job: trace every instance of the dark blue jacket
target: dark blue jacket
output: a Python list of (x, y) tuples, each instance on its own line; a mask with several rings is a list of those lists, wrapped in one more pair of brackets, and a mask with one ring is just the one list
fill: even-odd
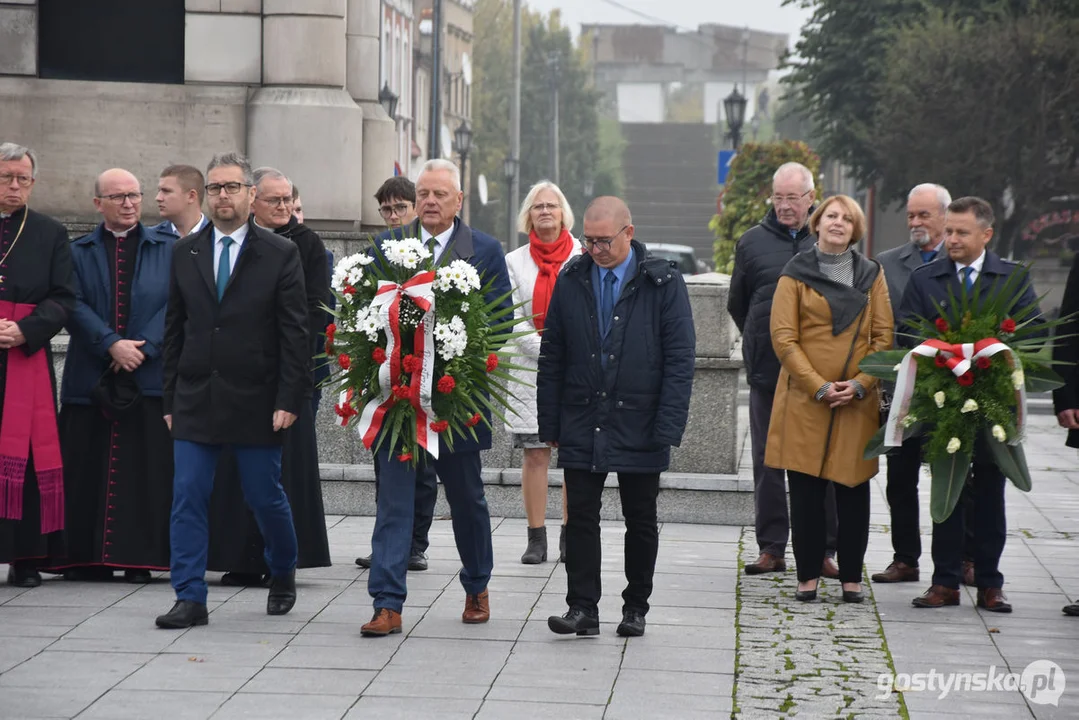
[[(601, 346), (592, 278), (593, 259), (585, 254), (568, 264), (558, 278), (546, 316), (539, 361), (537, 393), (539, 435), (542, 440), (559, 442), (558, 466), (595, 472), (659, 473), (669, 467), (670, 446), (679, 446), (687, 421), (695, 364), (695, 333), (687, 290), (683, 278), (668, 261), (648, 255), (644, 246), (634, 240), (632, 246), (638, 263), (628, 271), (613, 311), (612, 328)], [(601, 363), (600, 354), (607, 354), (606, 367)]]
[(118, 335), (109, 319), (113, 300), (113, 285), (111, 281), (104, 237), (104, 224), (100, 225), (91, 233), (72, 242), (71, 247), (77, 296), (76, 307), (66, 326), (71, 337), (65, 364), (61, 393), (62, 403), (91, 404), (90, 392), (112, 360), (107, 350), (119, 339), (146, 340), (141, 350), (147, 357), (133, 375), (145, 396), (162, 396), (163, 375), (162, 352), (166, 308), (169, 294), (169, 276), (174, 239), (139, 223), (135, 229), (140, 239), (130, 298), (130, 311), (125, 336)]
[[(957, 299), (962, 296), (963, 290), (954, 261), (944, 251), (936, 260), (913, 270), (904, 292), (900, 309), (897, 314), (896, 335), (896, 345), (909, 348), (919, 344), (923, 339), (908, 336), (913, 332), (908, 324), (919, 316), (932, 321), (939, 317), (934, 300), (948, 311), (949, 291)], [(1001, 284), (1014, 272), (1028, 273), (1024, 266), (1005, 260), (987, 249), (981, 270), (976, 281), (976, 288), (980, 286), (980, 297), (984, 299), (992, 296), (991, 287)], [(1031, 283), (1025, 290), (1012, 309), (1013, 313), (1030, 306), (1036, 307), (1034, 317), (1040, 322), (1041, 311), (1037, 307), (1037, 296)]]
[[(460, 220), (455, 219), (455, 228), (446, 249), (439, 259), (439, 265), (445, 265), (460, 258), (471, 264), (479, 273), (482, 286), (493, 280), (491, 288), (485, 297), (488, 303), (505, 296), (500, 306), (507, 308), (512, 305), (511, 290), (504, 252), (501, 243), (494, 238), (470, 227)], [(492, 445), (491, 425), (492, 419), (490, 410), (484, 408), (483, 413), (487, 422), (482, 422), (474, 428), (477, 437), (474, 441), (470, 435), (453, 437), (453, 452), (464, 452), (490, 449)], [(376, 240), (377, 244), (389, 238), (422, 238), (418, 219), (409, 228), (383, 232)], [(450, 452), (443, 439), (440, 444), (439, 455)]]

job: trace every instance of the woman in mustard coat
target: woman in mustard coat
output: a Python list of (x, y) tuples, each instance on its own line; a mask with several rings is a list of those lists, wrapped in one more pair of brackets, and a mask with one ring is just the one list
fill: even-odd
[(814, 601), (825, 551), (824, 497), (828, 483), (835, 483), (838, 524), (837, 551), (844, 602), (863, 602), (861, 575), (868, 540), (870, 497), (867, 481), (878, 472), (878, 459), (864, 460), (864, 447), (879, 427), (879, 397), (876, 379), (858, 370), (859, 362), (869, 354), (892, 348), (893, 320), (884, 274), (878, 263), (854, 251), (852, 245), (863, 237), (866, 225), (863, 212), (852, 198), (840, 194), (825, 200), (810, 219), (810, 231), (819, 238), (813, 249), (796, 255), (784, 268), (774, 296), (770, 322), (773, 346), (782, 366), (769, 427), (765, 464), (788, 471), (793, 545), (799, 582), (796, 600)]

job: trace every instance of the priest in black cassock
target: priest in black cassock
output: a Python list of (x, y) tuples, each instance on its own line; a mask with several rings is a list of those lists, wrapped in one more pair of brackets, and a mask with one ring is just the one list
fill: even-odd
[(71, 258), (66, 230), (59, 222), (27, 208), (38, 167), (34, 154), (28, 148), (4, 142), (0, 146), (0, 564), (9, 564), (7, 582), (18, 587), (36, 587), (42, 582), (37, 566), (46, 556), (63, 551), (62, 532), (64, 516), (62, 460), (56, 420), (55, 389), (50, 341), (66, 323), (75, 305)]
[[(268, 582), (269, 574), (264, 557), (264, 543), (253, 514), (244, 501), (234, 454), (225, 450), (219, 459), (210, 509), (210, 543), (207, 566), (208, 570), (224, 572), (221, 583), (231, 586), (260, 586)], [(323, 352), (326, 315), (324, 308), (331, 302), (330, 277), (325, 247), (318, 234), (293, 217), (292, 183), (280, 170), (261, 166), (254, 171), (256, 194), (252, 203), (253, 221), (257, 226), (289, 239), (298, 247), (304, 275), (307, 300), (308, 333), (311, 344), (310, 357)], [(293, 426), (288, 430), (283, 448), (281, 482), (291, 506), (298, 544), (298, 568), (326, 567), (331, 565), (320, 478), (313, 405), (303, 408)]]
[(103, 171), (95, 182), (93, 204), (104, 220), (93, 232), (74, 241), (71, 246), (78, 302), (66, 326), (71, 336), (61, 388), (60, 435), (64, 451), (67, 553), (49, 558), (49, 571), (62, 571), (66, 580), (111, 580), (114, 570), (123, 570), (128, 582), (149, 582), (152, 572), (169, 569), (169, 522), (172, 498), (172, 444), (162, 408), (162, 347), (173, 239), (140, 223), (143, 197), (138, 179), (125, 169)]

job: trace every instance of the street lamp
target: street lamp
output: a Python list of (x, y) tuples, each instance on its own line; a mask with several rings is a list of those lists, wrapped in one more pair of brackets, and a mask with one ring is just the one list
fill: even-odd
[(594, 181), (590, 178), (586, 178), (583, 185), (583, 190), (586, 198), (592, 198), (594, 191)]
[(399, 99), (398, 95), (393, 92), (386, 81), (378, 96), (379, 101), (390, 118), (396, 122), (396, 111)]
[(747, 101), (745, 97), (741, 94), (736, 85), (731, 94), (723, 100), (724, 109), (729, 128), (729, 136), (731, 137), (733, 149), (738, 150), (741, 140), (741, 130), (744, 124)]
[(507, 238), (511, 250), (517, 249), (517, 233), (514, 201), (511, 190), (518, 171), (518, 160), (511, 155), (506, 157), (503, 164), (504, 175), (506, 182), (507, 194), (507, 215), (508, 231)]
[[(453, 140), (454, 148), (460, 156), (460, 165), (462, 180), (462, 189), (467, 192), (469, 187), (467, 165), (467, 160), (471, 147), (473, 132), (468, 124), (467, 120), (463, 120), (455, 131)], [(464, 218), (466, 222), (470, 221), (470, 214), (468, 210), (468, 206), (466, 203)]]

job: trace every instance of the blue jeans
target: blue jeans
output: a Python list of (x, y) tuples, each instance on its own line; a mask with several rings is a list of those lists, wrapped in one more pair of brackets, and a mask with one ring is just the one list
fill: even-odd
[[(208, 514), (218, 456), (224, 447), (174, 439), (174, 487), (170, 529), (171, 541), (171, 582), (178, 599), (206, 604), (207, 586), (204, 577), (206, 569), (209, 537)], [(290, 506), (280, 482), (282, 448), (278, 446), (250, 446), (232, 445), (245, 499), (252, 510), (265, 543), (265, 559), (272, 575), (281, 576), (293, 570), (297, 562), (297, 542)]]
[[(375, 608), (385, 608), (401, 612), (407, 593), (406, 580), (408, 561), (411, 553), (417, 479), (424, 471), (423, 466), (411, 467), (383, 448), (376, 457), (379, 467), (377, 516), (372, 538), (372, 564), (368, 579), (368, 588)], [(478, 594), (486, 589), (493, 567), (493, 554), (490, 517), (484, 493), (479, 451), (443, 454), (437, 461), (426, 455), (418, 462), (432, 464), (442, 482), (451, 512), (456, 544), (462, 565), (459, 578), (467, 594)]]

